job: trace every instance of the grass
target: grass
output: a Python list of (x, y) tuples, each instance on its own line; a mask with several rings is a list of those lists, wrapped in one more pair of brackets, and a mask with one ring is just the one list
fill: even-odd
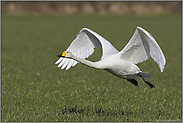
[[(138, 16), (127, 15), (123, 16), (115, 15), (100, 15), (46, 16), (18, 16), (2, 15), (1, 62), (1, 122), (23, 121), (40, 122), (45, 121), (49, 122), (66, 121), (97, 121), (95, 122), (104, 121), (136, 122), (161, 121), (169, 121), (182, 122), (182, 74), (181, 70), (182, 66), (181, 61), (182, 54), (181, 31), (181, 15), (169, 14), (167, 15), (160, 15)], [(140, 86), (136, 87), (125, 80), (116, 77), (105, 71), (92, 69), (83, 65), (79, 64), (67, 71), (61, 70), (54, 63), (58, 60), (56, 56), (66, 49), (76, 36), (79, 30), (83, 27), (87, 27), (95, 31), (100, 34), (108, 40), (120, 51), (125, 46), (134, 32), (138, 25), (149, 31), (154, 36), (164, 53), (167, 63), (164, 72), (161, 73), (156, 63), (151, 59), (138, 65), (142, 71), (149, 72), (153, 75), (148, 80), (152, 82), (156, 87), (151, 90), (140, 78), (136, 78)], [(100, 59), (102, 49), (98, 48), (94, 54), (89, 59), (96, 61)]]

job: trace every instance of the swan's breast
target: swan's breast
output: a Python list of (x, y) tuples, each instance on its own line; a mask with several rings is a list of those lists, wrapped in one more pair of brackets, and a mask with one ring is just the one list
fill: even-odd
[(130, 62), (122, 60), (123, 59), (107, 56), (109, 57), (104, 58), (103, 60), (99, 61), (100, 66), (104, 69), (113, 74), (121, 78), (127, 79), (131, 79), (137, 77), (137, 75), (140, 71), (140, 69), (134, 64)]

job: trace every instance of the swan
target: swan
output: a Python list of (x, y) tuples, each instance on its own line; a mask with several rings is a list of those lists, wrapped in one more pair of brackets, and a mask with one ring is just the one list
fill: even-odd
[[(81, 63), (90, 67), (97, 69), (105, 70), (120, 78), (125, 79), (133, 84), (133, 85), (138, 86), (138, 82), (134, 79), (137, 77), (141, 77), (144, 82), (152, 88), (155, 87), (152, 83), (147, 80), (146, 78), (150, 78), (151, 74), (146, 72), (142, 72), (138, 66), (136, 64), (140, 63), (147, 60), (148, 58), (152, 57), (154, 61), (158, 64), (159, 67), (161, 72), (163, 73), (166, 62), (164, 55), (161, 49), (152, 35), (142, 28), (138, 26), (137, 27), (132, 37), (125, 47), (120, 51), (117, 50), (111, 43), (101, 36), (95, 32), (87, 28), (82, 28), (79, 32), (76, 37), (67, 49), (67, 50), (63, 52), (59, 55), (56, 56), (60, 58), (54, 63), (56, 64), (64, 70), (65, 66), (67, 71), (72, 65), (72, 67), (76, 65), (77, 63)], [(94, 49), (97, 47), (102, 47), (102, 51), (103, 53), (101, 58), (98, 62), (94, 62), (84, 59), (87, 58), (94, 53)]]

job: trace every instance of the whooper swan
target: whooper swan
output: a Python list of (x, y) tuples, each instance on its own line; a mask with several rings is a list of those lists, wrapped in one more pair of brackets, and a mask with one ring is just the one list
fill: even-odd
[[(153, 36), (141, 27), (137, 27), (132, 37), (126, 46), (119, 52), (111, 43), (95, 32), (87, 28), (84, 28), (80, 30), (77, 36), (66, 50), (61, 55), (57, 55), (57, 57), (60, 57), (56, 63), (54, 64), (59, 64), (58, 67), (62, 67), (60, 68), (64, 70), (65, 66), (67, 71), (71, 66), (74, 66), (79, 62), (83, 64), (93, 68), (105, 70), (109, 72), (118, 77), (125, 79), (135, 85), (138, 86), (138, 82), (134, 79), (137, 77), (141, 77), (145, 83), (151, 87), (151, 88), (155, 87), (155, 86), (145, 79), (151, 76), (151, 74), (149, 73), (142, 72), (136, 64), (140, 63), (147, 60), (151, 56), (158, 65), (161, 71), (162, 72), (163, 72), (166, 62), (164, 55), (162, 51)], [(94, 48), (96, 48), (97, 47), (102, 47), (102, 51), (103, 53), (101, 58), (100, 61), (94, 62), (89, 61), (84, 59), (87, 58), (94, 52)]]

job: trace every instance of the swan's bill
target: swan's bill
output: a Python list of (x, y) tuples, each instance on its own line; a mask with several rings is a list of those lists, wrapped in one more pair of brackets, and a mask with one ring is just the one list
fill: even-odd
[(57, 55), (57, 57), (65, 57), (67, 53), (67, 51), (63, 52), (61, 55)]

